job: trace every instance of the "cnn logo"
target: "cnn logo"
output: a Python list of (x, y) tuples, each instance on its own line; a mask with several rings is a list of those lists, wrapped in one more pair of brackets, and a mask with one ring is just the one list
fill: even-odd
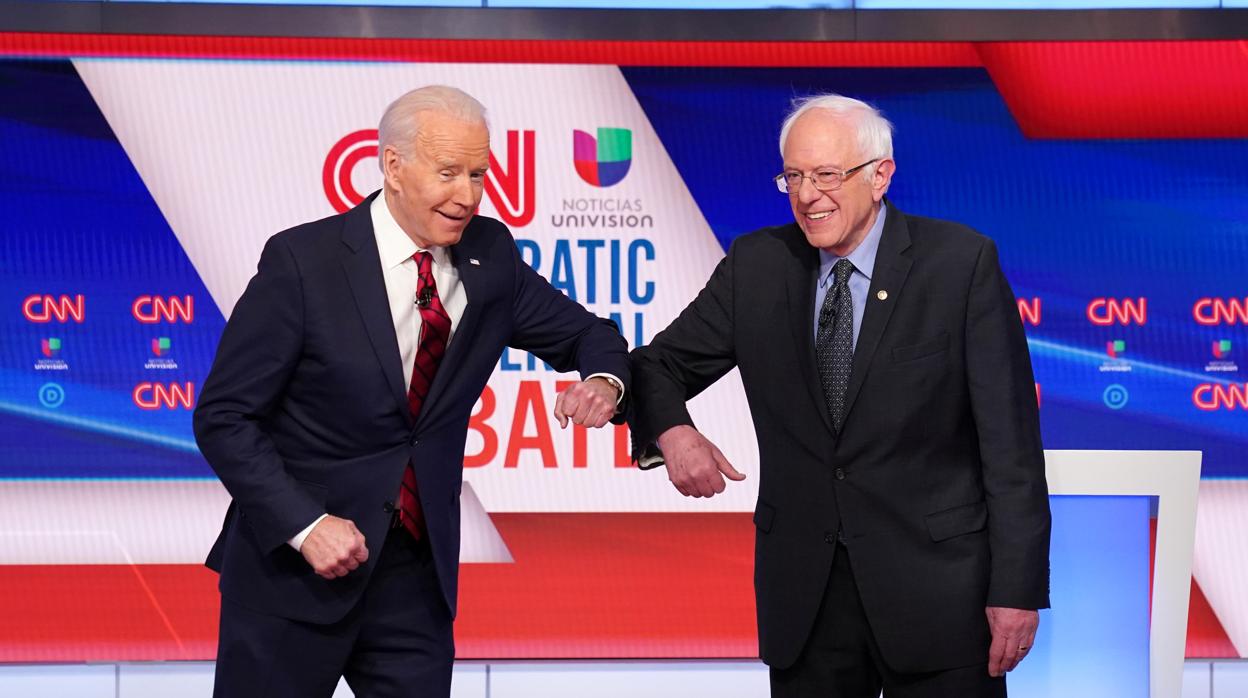
[(1192, 395), (1193, 404), (1199, 409), (1204, 411), (1244, 409), (1248, 411), (1248, 384), (1231, 384), (1205, 383), (1196, 387)]
[(1248, 324), (1248, 298), (1241, 299), (1233, 298), (1226, 299), (1205, 297), (1198, 300), (1193, 306), (1192, 312), (1195, 320), (1198, 324), (1208, 326), (1223, 325)]
[(1144, 325), (1147, 321), (1147, 298), (1141, 297), (1133, 299), (1098, 298), (1091, 301), (1087, 307), (1087, 318), (1092, 324), (1100, 326), (1137, 324)]
[(139, 322), (145, 324), (154, 324), (162, 322), (176, 323), (177, 322), (190, 323), (194, 322), (194, 307), (193, 296), (173, 297), (165, 297), (144, 295), (137, 297), (132, 304), (132, 315)]
[(41, 294), (33, 294), (24, 299), (22, 309), (24, 317), (29, 321), (35, 323), (49, 323), (54, 319), (62, 324), (71, 321), (77, 323), (83, 323), (85, 318), (85, 298), (81, 293), (74, 296), (63, 295), (57, 296)]
[(180, 384), (176, 383), (163, 384), (150, 382), (145, 382), (137, 385), (133, 390), (132, 397), (135, 405), (144, 410), (175, 409), (193, 409), (195, 400), (195, 383), (188, 382)]

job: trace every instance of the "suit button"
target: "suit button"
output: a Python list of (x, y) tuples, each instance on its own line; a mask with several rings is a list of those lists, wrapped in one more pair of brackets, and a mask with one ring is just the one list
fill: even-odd
[(419, 441), (417, 437), (413, 435), (410, 439), (409, 443), (412, 447), (417, 445)]
[(394, 513), (396, 509), (394, 504), (390, 501), (384, 501), (382, 508), (383, 512), (390, 514)]
[(826, 543), (831, 544), (835, 544), (837, 541), (837, 532), (825, 532), (824, 539)]
[(834, 477), (838, 480), (843, 480), (846, 478), (846, 474), (842, 468), (836, 468), (834, 472)]

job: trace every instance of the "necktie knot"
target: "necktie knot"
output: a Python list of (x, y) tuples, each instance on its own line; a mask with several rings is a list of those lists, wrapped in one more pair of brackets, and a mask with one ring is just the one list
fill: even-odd
[(852, 262), (846, 258), (842, 258), (836, 262), (833, 268), (834, 278), (834, 286), (842, 288), (846, 286), (855, 268)]
[(418, 274), (422, 277), (431, 273), (432, 263), (432, 255), (427, 251), (417, 251), (412, 258), (416, 263)]

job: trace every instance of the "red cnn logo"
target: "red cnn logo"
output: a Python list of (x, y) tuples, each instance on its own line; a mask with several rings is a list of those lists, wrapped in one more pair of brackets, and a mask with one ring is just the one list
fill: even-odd
[(322, 180), (325, 195), (336, 212), (343, 213), (364, 201), (365, 195), (358, 192), (351, 181), (353, 170), (360, 161), (366, 158), (375, 158), (379, 155), (378, 129), (363, 129), (349, 134), (338, 141), (330, 150), (323, 165)]
[(506, 168), (502, 167), (491, 150), (490, 165), (485, 184), (485, 192), (502, 220), (512, 227), (524, 226), (531, 222), (535, 213), (535, 189), (536, 179), (535, 130), (507, 130), (507, 143)]
[(1205, 383), (1197, 386), (1193, 392), (1192, 397), (1193, 404), (1198, 408), (1205, 411), (1212, 411), (1220, 409), (1230, 410), (1241, 409), (1248, 410), (1248, 384), (1231, 384)]
[(1192, 312), (1196, 322), (1202, 325), (1209, 326), (1224, 324), (1248, 324), (1248, 298), (1241, 299), (1233, 298), (1226, 299), (1205, 297), (1200, 299), (1194, 304)]
[[(485, 181), (485, 192), (502, 220), (513, 227), (524, 226), (531, 222), (535, 214), (536, 191), (535, 130), (507, 130), (506, 168), (502, 166), (491, 150), (489, 157), (490, 168)], [(361, 160), (379, 157), (378, 129), (363, 129), (344, 136), (330, 150), (323, 165), (322, 182), (325, 195), (336, 212), (342, 213), (363, 202), (365, 195), (357, 191), (352, 182), (352, 173)]]
[(188, 295), (183, 297), (140, 296), (132, 303), (132, 313), (135, 319), (144, 324), (155, 324), (162, 321), (192, 323), (194, 319), (194, 311), (193, 296)]
[(49, 323), (54, 318), (61, 323), (67, 322), (71, 319), (76, 323), (84, 323), (85, 313), (85, 300), (83, 294), (78, 294), (72, 297), (64, 295), (56, 296), (35, 294), (27, 297), (23, 302), (23, 314), (28, 321), (35, 323)]
[(1093, 325), (1104, 326), (1116, 324), (1127, 325), (1131, 324), (1144, 325), (1147, 320), (1147, 298), (1141, 297), (1134, 299), (1097, 298), (1091, 301), (1087, 307), (1087, 318)]
[(192, 409), (195, 401), (194, 383), (188, 382), (182, 384), (172, 383), (167, 385), (158, 383), (146, 382), (136, 385), (133, 391), (132, 396), (135, 405), (144, 410), (173, 409)]
[(1017, 303), (1018, 309), (1022, 323), (1037, 326), (1041, 324), (1041, 300), (1038, 296), (1030, 299), (1017, 298)]

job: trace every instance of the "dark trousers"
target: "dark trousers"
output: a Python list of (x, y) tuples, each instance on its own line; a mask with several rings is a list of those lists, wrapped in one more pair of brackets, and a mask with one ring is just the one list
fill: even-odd
[(890, 670), (883, 660), (864, 611), (853, 575), (849, 553), (845, 547), (838, 545), (827, 587), (810, 637), (794, 665), (783, 670), (771, 669), (771, 694), (773, 698), (879, 698), (882, 689), (885, 698), (1006, 698), (1005, 678), (991, 678), (987, 670), (987, 649), (984, 664), (918, 674), (904, 674)]
[(214, 698), (330, 698), (340, 678), (344, 676), (357, 698), (444, 698), (449, 697), (454, 649), (451, 618), (439, 588), (428, 543), (415, 541), (402, 528), (391, 529), (380, 551), (380, 557), (360, 602), (339, 622), (327, 625), (310, 624), (258, 613), (223, 598)]

